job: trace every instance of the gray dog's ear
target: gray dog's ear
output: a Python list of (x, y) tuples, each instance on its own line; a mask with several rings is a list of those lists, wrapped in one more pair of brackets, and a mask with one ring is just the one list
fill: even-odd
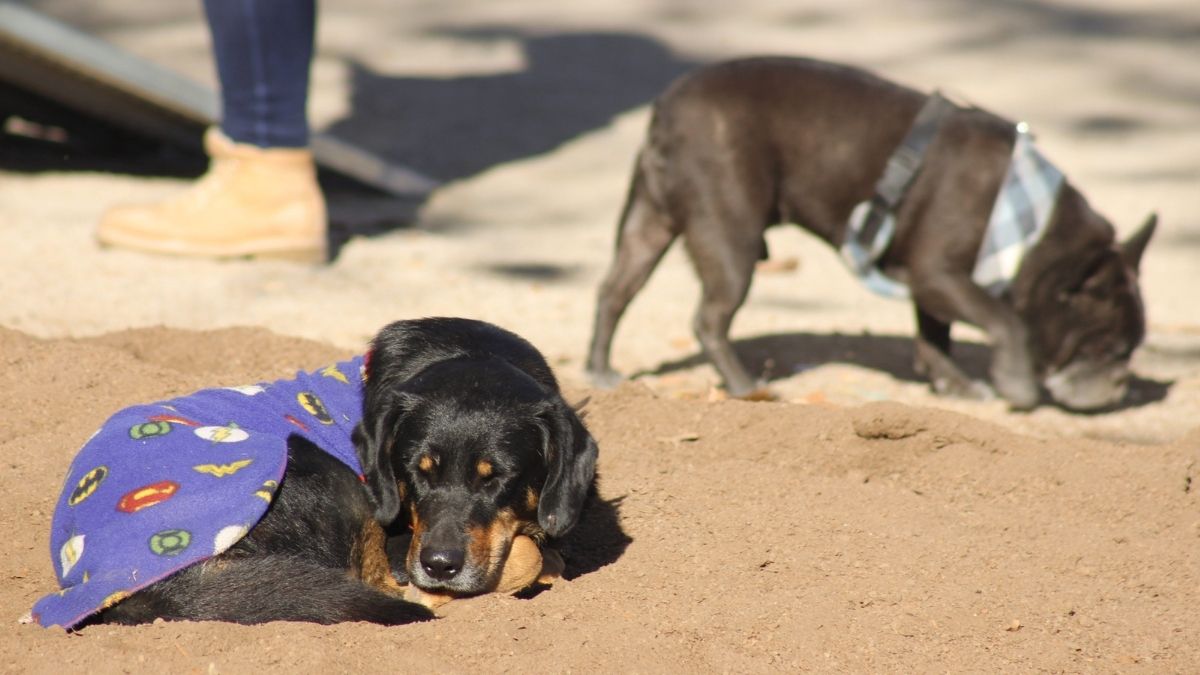
[(1137, 270), (1142, 256), (1156, 228), (1157, 222), (1157, 213), (1151, 213), (1140, 228), (1124, 242), (1120, 244), (1121, 257), (1132, 269)]
[(353, 429), (352, 438), (363, 472), (365, 483), (374, 506), (376, 519), (383, 525), (390, 524), (398, 515), (400, 507), (400, 497), (395, 474), (393, 457), (396, 443), (397, 428), (405, 414), (411, 410), (414, 403), (411, 395), (400, 395), (382, 407), (387, 409), (381, 414), (369, 414)]
[(551, 536), (561, 536), (570, 530), (576, 523), (593, 485), (598, 446), (575, 412), (560, 400), (548, 403), (537, 415), (544, 434), (543, 454), (548, 468), (547, 478), (540, 497), (538, 509), (538, 524)]

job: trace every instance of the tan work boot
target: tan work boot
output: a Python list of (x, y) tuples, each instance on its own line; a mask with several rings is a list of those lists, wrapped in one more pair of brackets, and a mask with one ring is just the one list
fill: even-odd
[(219, 257), (263, 256), (322, 262), (327, 258), (326, 211), (311, 152), (307, 149), (265, 148), (233, 142), (214, 127), (207, 131), (203, 142), (211, 160), (208, 172), (184, 193), (153, 205), (113, 207), (103, 216), (97, 230), (97, 239), (103, 244), (165, 254)]

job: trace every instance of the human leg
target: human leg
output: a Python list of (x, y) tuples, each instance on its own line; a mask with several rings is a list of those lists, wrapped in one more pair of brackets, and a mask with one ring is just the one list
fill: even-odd
[(103, 244), (155, 253), (217, 257), (266, 256), (323, 262), (327, 258), (326, 211), (308, 141), (306, 110), (309, 66), (312, 58), (315, 4), (312, 0), (205, 0), (222, 92), (222, 130), (210, 129), (205, 137), (205, 148), (211, 159), (209, 171), (189, 189), (175, 197), (153, 205), (113, 207), (103, 216), (96, 236)]

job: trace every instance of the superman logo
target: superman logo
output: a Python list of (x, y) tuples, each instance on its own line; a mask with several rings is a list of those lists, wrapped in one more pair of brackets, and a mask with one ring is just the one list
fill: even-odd
[(292, 415), (287, 414), (283, 417), (290, 423), (294, 425), (307, 432), (309, 430), (308, 426)]
[(204, 464), (193, 466), (193, 469), (198, 472), (208, 474), (218, 478), (222, 478), (226, 476), (231, 475), (251, 464), (253, 460), (249, 458), (226, 464)]
[(157, 415), (153, 415), (148, 419), (152, 422), (159, 422), (178, 423), (187, 426), (195, 427), (201, 424), (198, 422), (178, 415), (168, 414), (161, 414)]
[(163, 480), (133, 490), (125, 494), (117, 503), (117, 510), (126, 513), (134, 513), (143, 509), (163, 502), (173, 497), (179, 488), (179, 484), (169, 480)]
[(297, 400), (301, 406), (322, 424), (327, 425), (332, 425), (334, 421), (322, 402), (316, 395), (310, 392), (300, 392), (297, 396)]
[(91, 470), (80, 479), (68, 499), (68, 506), (74, 506), (85, 500), (95, 492), (108, 475), (108, 471), (107, 467), (102, 465)]

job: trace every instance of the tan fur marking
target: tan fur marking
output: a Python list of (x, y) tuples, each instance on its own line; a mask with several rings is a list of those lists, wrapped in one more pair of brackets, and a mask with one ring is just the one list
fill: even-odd
[(418, 466), (419, 470), (423, 472), (430, 472), (434, 466), (434, 461), (432, 457), (428, 455), (424, 455), (419, 459)]
[(417, 513), (416, 504), (410, 505), (410, 527), (412, 534), (409, 548), (406, 558), (406, 570), (413, 570), (420, 555), (420, 540), (423, 534), (424, 526)]
[(511, 509), (501, 509), (491, 523), (483, 527), (471, 529), (468, 554), (475, 564), (486, 570), (486, 576), (492, 580), (493, 585), (499, 580), (512, 540), (521, 528), (521, 521)]
[(493, 472), (493, 466), (488, 460), (484, 459), (485, 460), (479, 460), (476, 466), (478, 475), (482, 478), (487, 478), (491, 476)]
[(532, 486), (527, 488), (525, 505), (529, 513), (536, 512), (539, 502), (539, 494)]
[(364, 583), (389, 593), (402, 594), (403, 590), (396, 581), (392, 574), (389, 560), (386, 553), (386, 535), (379, 523), (372, 518), (368, 518), (364, 523), (359, 537), (356, 541), (353, 554), (358, 561), (359, 575)]

